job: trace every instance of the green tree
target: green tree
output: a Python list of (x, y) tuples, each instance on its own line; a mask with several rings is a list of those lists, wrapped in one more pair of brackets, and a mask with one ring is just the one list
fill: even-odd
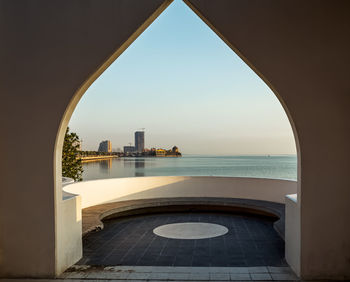
[(82, 175), (83, 171), (81, 159), (78, 156), (80, 152), (79, 148), (80, 146), (80, 141), (79, 136), (75, 133), (69, 132), (69, 126), (66, 131), (65, 136), (63, 147), (62, 158), (62, 176), (72, 178), (76, 181), (82, 181)]

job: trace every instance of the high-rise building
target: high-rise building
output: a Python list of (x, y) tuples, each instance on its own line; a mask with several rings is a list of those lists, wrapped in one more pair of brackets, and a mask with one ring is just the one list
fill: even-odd
[(103, 141), (99, 144), (98, 152), (112, 152), (112, 146), (111, 141), (107, 140)]
[(135, 134), (135, 151), (137, 152), (141, 152), (139, 153), (143, 152), (144, 148), (144, 131), (136, 131)]

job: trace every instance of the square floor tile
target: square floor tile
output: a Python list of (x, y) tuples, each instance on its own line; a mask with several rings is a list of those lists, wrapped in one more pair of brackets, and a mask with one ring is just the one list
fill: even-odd
[(233, 280), (247, 281), (251, 280), (251, 278), (249, 274), (243, 273), (230, 273), (230, 279)]
[(287, 281), (291, 281), (298, 280), (298, 279), (294, 274), (284, 273), (271, 273), (271, 276), (273, 280)]
[(252, 273), (250, 274), (252, 279), (252, 280), (267, 281), (272, 280), (272, 278), (270, 274), (268, 273)]
[(200, 273), (189, 273), (188, 280), (209, 280), (210, 278), (209, 272), (206, 273), (204, 272)]
[(230, 274), (228, 273), (210, 273), (210, 280), (215, 281), (225, 281), (230, 280)]
[(263, 266), (258, 266), (260, 267), (248, 267), (249, 273), (267, 273), (269, 272), (267, 267)]

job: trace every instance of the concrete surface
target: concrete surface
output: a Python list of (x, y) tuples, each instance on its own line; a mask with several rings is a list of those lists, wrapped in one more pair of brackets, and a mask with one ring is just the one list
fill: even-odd
[[(79, 243), (74, 252), (71, 248), (82, 238), (79, 233), (72, 233), (68, 225), (77, 217), (76, 212), (71, 213), (68, 222), (66, 222), (64, 202), (62, 198), (62, 183), (61, 158), (64, 135), (71, 115), (80, 98), (91, 84), (138, 36), (167, 6), (172, 1), (162, 0), (104, 0), (48, 1), (44, 0), (28, 1), (15, 0), (9, 1), (0, 1), (0, 98), (1, 102), (0, 121), (0, 130), (2, 134), (0, 141), (2, 160), (0, 164), (0, 175), (2, 182), (0, 189), (0, 277), (54, 277), (78, 260), (80, 255)], [(67, 239), (72, 240), (67, 245)]]
[(81, 271), (69, 272), (64, 273), (62, 277), (68, 278), (99, 279), (134, 280), (153, 280), (170, 281), (168, 280), (181, 281), (253, 281), (257, 279), (261, 281), (278, 280), (293, 281), (298, 279), (288, 267), (140, 267), (120, 266), (104, 268), (102, 271), (94, 271), (93, 269), (85, 268), (82, 265)]
[[(115, 218), (104, 221), (105, 229), (87, 234), (83, 239), (83, 258), (76, 264), (83, 265), (106, 266), (124, 265), (145, 266), (190, 266), (194, 267), (205, 266), (210, 267), (214, 266), (222, 267), (273, 266), (287, 266), (284, 250), (284, 241), (273, 228), (274, 218), (250, 214), (216, 211), (180, 211), (176, 212), (149, 213)], [(200, 223), (204, 222), (228, 227), (228, 232), (220, 236), (211, 238), (193, 239), (176, 239), (163, 237), (155, 235), (153, 230), (161, 225), (174, 224), (184, 222)]]

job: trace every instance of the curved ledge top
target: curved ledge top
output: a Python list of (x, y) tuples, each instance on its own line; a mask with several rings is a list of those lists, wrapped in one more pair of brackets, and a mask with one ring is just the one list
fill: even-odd
[(116, 202), (132, 200), (164, 198), (195, 197), (234, 198), (238, 198), (267, 201), (281, 203), (285, 203), (285, 195), (297, 193), (297, 182), (286, 180), (251, 178), (225, 177), (197, 176), (193, 177), (189, 176), (163, 176), (159, 177), (144, 177), (122, 178), (105, 179), (82, 182), (75, 183), (64, 187), (64, 191), (73, 194), (80, 195), (82, 199), (82, 208), (86, 208), (97, 205)]

